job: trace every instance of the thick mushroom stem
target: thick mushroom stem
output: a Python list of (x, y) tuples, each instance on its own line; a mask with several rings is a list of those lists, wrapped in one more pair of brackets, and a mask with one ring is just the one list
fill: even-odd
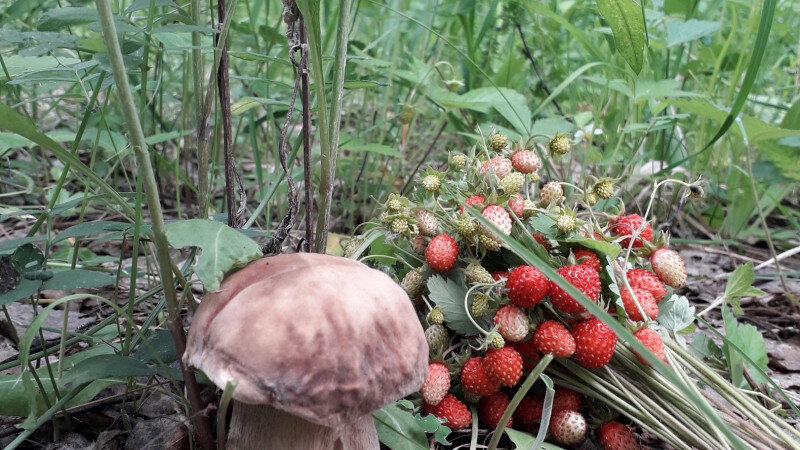
[(274, 450), (379, 450), (379, 443), (372, 415), (368, 414), (340, 428), (331, 428), (316, 424), (266, 405), (255, 405), (234, 401), (231, 423), (226, 448), (228, 450), (251, 450), (260, 448)]

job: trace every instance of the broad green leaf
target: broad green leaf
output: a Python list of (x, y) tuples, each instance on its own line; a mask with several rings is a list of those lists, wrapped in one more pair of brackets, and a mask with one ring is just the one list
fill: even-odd
[(530, 133), (532, 135), (540, 135), (553, 136), (558, 133), (571, 133), (576, 130), (576, 126), (562, 117), (550, 117), (538, 120), (534, 123)]
[(718, 31), (721, 27), (721, 23), (716, 21), (709, 21), (693, 19), (685, 21), (672, 21), (667, 24), (667, 46), (672, 46), (701, 38), (712, 34)]
[(739, 303), (742, 296), (757, 296), (764, 295), (763, 291), (752, 286), (754, 279), (754, 270), (752, 261), (745, 264), (738, 266), (730, 276), (727, 283), (724, 296), (732, 305), (737, 315), (743, 314)]
[(73, 269), (55, 272), (52, 278), (44, 282), (43, 289), (59, 290), (82, 289), (96, 288), (110, 285), (114, 283), (115, 277), (107, 273), (94, 271), (83, 269)]
[(194, 219), (190, 220), (171, 222), (166, 225), (166, 233), (170, 244), (177, 248), (192, 246), (203, 249), (194, 266), (195, 273), (209, 291), (217, 290), (224, 274), (234, 269), (241, 267), (262, 256), (260, 248), (256, 242), (234, 229), (222, 223), (210, 220)]
[(767, 382), (761, 374), (766, 370), (768, 359), (762, 335), (752, 324), (738, 324), (730, 309), (723, 306), (722, 313), (725, 326), (727, 340), (736, 346), (752, 360), (761, 371), (754, 369), (750, 363), (743, 358), (739, 351), (731, 348), (726, 341), (723, 345), (722, 350), (727, 359), (730, 377), (733, 384), (742, 388), (748, 387), (748, 383), (744, 375), (744, 368), (748, 367), (748, 372), (757, 382), (762, 383)]
[(659, 304), (659, 312), (656, 320), (664, 327), (677, 333), (692, 325), (694, 321), (695, 307), (690, 305), (688, 299), (684, 296), (673, 295), (672, 297)]
[(144, 10), (149, 10), (151, 4), (155, 7), (167, 7), (180, 8), (177, 4), (171, 0), (135, 0), (132, 4), (125, 9), (125, 14), (129, 14), (132, 12)]
[[(467, 336), (479, 334), (480, 330), (470, 321), (466, 308), (465, 299), (467, 292), (466, 286), (460, 273), (455, 279), (449, 279), (445, 278), (440, 275), (433, 275), (428, 279), (427, 286), (430, 292), (429, 298), (438, 306), (442, 308), (444, 319), (448, 327), (457, 333)], [(484, 329), (490, 328), (486, 318), (475, 319)]]
[[(106, 235), (110, 233), (127, 232), (133, 232), (134, 224), (125, 222), (103, 221), (81, 223), (68, 228), (61, 232), (52, 239), (51, 244), (55, 244), (69, 238), (76, 237), (82, 237), (100, 235)], [(143, 230), (149, 230), (149, 225), (145, 224), (140, 228)]]
[(621, 246), (618, 244), (599, 240), (580, 237), (576, 237), (572, 238), (568, 238), (566, 242), (572, 242), (577, 243), (582, 246), (596, 251), (609, 256), (613, 260), (621, 252)]
[(36, 28), (41, 31), (53, 31), (68, 27), (68, 26), (84, 24), (100, 20), (96, 9), (83, 7), (65, 7), (63, 8), (54, 8), (46, 11), (39, 20)]
[(72, 386), (76, 386), (87, 382), (101, 378), (131, 377), (140, 376), (153, 376), (157, 371), (143, 362), (137, 359), (116, 354), (108, 354), (94, 356), (78, 363), (66, 374), (62, 380), (67, 387)]
[(362, 145), (352, 144), (353, 140), (340, 146), (341, 149), (358, 153), (365, 152), (371, 152), (397, 158), (403, 157), (402, 156), (401, 152), (395, 148), (380, 144), (366, 144)]
[(133, 356), (139, 360), (149, 363), (154, 363), (160, 360), (167, 364), (177, 360), (178, 356), (171, 333), (167, 330), (160, 330), (150, 334), (147, 338), (147, 342), (141, 342)]
[(266, 98), (256, 97), (246, 97), (237, 101), (231, 105), (231, 114), (234, 116), (238, 116), (260, 105), (279, 105), (288, 107), (288, 103), (284, 101), (279, 101)]
[(387, 446), (393, 450), (429, 450), (429, 444), (424, 430), (411, 412), (402, 408), (396, 403), (391, 403), (378, 410), (373, 413), (374, 420), (380, 442)]
[[(71, 66), (80, 63), (79, 59), (69, 57), (37, 56), (22, 56), (18, 54), (3, 57), (9, 74), (12, 79), (24, 74), (36, 73), (45, 71), (52, 69)], [(71, 81), (77, 81), (74, 70), (70, 70), (67, 74), (71, 74)], [(4, 71), (0, 70), (0, 80), (7, 79)]]
[(641, 71), (643, 64), (643, 52), (645, 45), (645, 27), (643, 13), (641, 7), (632, 0), (597, 0), (598, 9), (608, 23), (612, 30), (617, 50), (637, 75)]

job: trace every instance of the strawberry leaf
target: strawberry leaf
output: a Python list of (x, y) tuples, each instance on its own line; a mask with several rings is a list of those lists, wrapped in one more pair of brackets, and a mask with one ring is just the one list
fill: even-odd
[(425, 431), (421, 424), (413, 414), (396, 403), (391, 403), (378, 410), (373, 413), (375, 424), (380, 442), (381, 442), (393, 450), (428, 450), (429, 446)]
[(695, 312), (695, 307), (690, 306), (688, 299), (684, 296), (673, 295), (672, 297), (664, 301), (659, 304), (659, 312), (657, 320), (664, 327), (676, 333), (680, 332), (693, 324)]
[(612, 259), (616, 258), (622, 249), (619, 244), (576, 236), (576, 237), (567, 239), (567, 242), (577, 243), (582, 246), (603, 254), (607, 255)]
[(742, 311), (740, 305), (740, 298), (746, 296), (759, 296), (764, 294), (763, 291), (752, 286), (754, 279), (754, 270), (752, 261), (745, 264), (738, 266), (730, 276), (727, 283), (724, 296), (731, 304), (736, 315), (741, 315)]
[[(747, 367), (748, 372), (759, 384), (768, 382), (762, 375), (766, 369), (768, 359), (762, 335), (752, 324), (738, 324), (733, 314), (729, 308), (723, 307), (722, 311), (727, 337), (724, 341), (722, 349), (727, 361), (732, 383), (742, 388), (749, 388), (748, 383), (744, 375), (744, 368)], [(745, 359), (737, 349), (732, 349), (729, 343), (733, 344), (750, 358), (760, 370), (754, 368), (752, 364)]]
[[(429, 297), (437, 306), (441, 307), (444, 315), (444, 319), (448, 327), (455, 332), (467, 336), (478, 334), (482, 332), (471, 322), (465, 307), (464, 299), (467, 293), (466, 285), (462, 275), (458, 273), (451, 279), (447, 279), (439, 275), (432, 276), (428, 279), (427, 286), (430, 293)], [(485, 329), (489, 328), (488, 318), (483, 318), (475, 319), (478, 324)]]

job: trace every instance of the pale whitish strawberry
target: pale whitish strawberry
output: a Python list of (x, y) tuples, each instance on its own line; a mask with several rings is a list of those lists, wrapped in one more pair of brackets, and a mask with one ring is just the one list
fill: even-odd
[(421, 183), (424, 189), (430, 192), (434, 192), (438, 190), (441, 186), (441, 181), (439, 177), (431, 174), (432, 175), (427, 175), (422, 179)]
[(687, 280), (687, 274), (685, 265), (679, 254), (673, 250), (669, 249), (665, 247), (661, 247), (653, 252), (651, 256), (651, 264), (654, 272), (662, 282), (670, 286), (677, 289), (684, 287)]
[(509, 209), (518, 217), (522, 218), (524, 214), (525, 202), (525, 198), (519, 193), (510, 196), (508, 203)]
[(522, 187), (524, 185), (525, 179), (524, 175), (522, 173), (514, 171), (503, 178), (499, 183), (501, 188), (505, 193), (510, 194), (518, 192)]
[(508, 212), (500, 206), (496, 205), (489, 205), (482, 210), (482, 215), (499, 228), (504, 234), (509, 235), (512, 228), (512, 220)]
[(420, 391), (426, 403), (432, 405), (438, 405), (447, 394), (450, 388), (450, 377), (448, 368), (443, 363), (437, 362), (430, 362), (428, 369), (428, 373), (422, 386)]
[(584, 438), (586, 433), (587, 425), (583, 416), (578, 411), (563, 410), (553, 415), (550, 422), (549, 429), (554, 439), (560, 443), (566, 445), (573, 445), (581, 442)]
[(541, 188), (539, 192), (539, 196), (540, 202), (544, 205), (548, 205), (554, 203), (559, 203), (563, 200), (564, 193), (563, 189), (558, 181), (552, 180), (547, 183)]
[(450, 337), (447, 328), (441, 324), (431, 324), (425, 331), (425, 335), (430, 351), (433, 353), (443, 350), (449, 342)]
[(427, 236), (434, 236), (438, 233), (439, 223), (437, 218), (430, 212), (426, 210), (418, 210), (416, 216), (418, 221), (418, 225), (420, 233)]
[(514, 305), (505, 305), (496, 312), (493, 320), (494, 324), (498, 327), (498, 331), (503, 338), (511, 342), (518, 342), (524, 340), (528, 333), (530, 324), (527, 314), (520, 308)]
[(491, 170), (496, 174), (498, 178), (502, 180), (506, 176), (514, 169), (512, 163), (507, 157), (497, 156), (488, 161), (484, 162), (479, 172), (485, 174)]
[(521, 149), (514, 152), (511, 157), (512, 164), (515, 170), (525, 174), (529, 174), (537, 171), (541, 166), (541, 161), (537, 154), (534, 151)]
[(493, 150), (499, 152), (503, 150), (508, 144), (508, 140), (507, 136), (500, 134), (493, 134), (490, 138), (490, 145)]

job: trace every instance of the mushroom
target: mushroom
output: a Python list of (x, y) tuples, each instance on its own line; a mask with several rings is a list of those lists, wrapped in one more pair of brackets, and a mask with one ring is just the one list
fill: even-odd
[(219, 291), (207, 294), (195, 315), (189, 333), (184, 363), (201, 370), (218, 386), (223, 387), (230, 381), (238, 382), (233, 394), (233, 409), (227, 445), (227, 449), (379, 449), (379, 443), (371, 412), (419, 389), (427, 373), (428, 349), (423, 330), (405, 291), (385, 274), (350, 259), (318, 254), (303, 253), (282, 255), (257, 260), (225, 279)]

